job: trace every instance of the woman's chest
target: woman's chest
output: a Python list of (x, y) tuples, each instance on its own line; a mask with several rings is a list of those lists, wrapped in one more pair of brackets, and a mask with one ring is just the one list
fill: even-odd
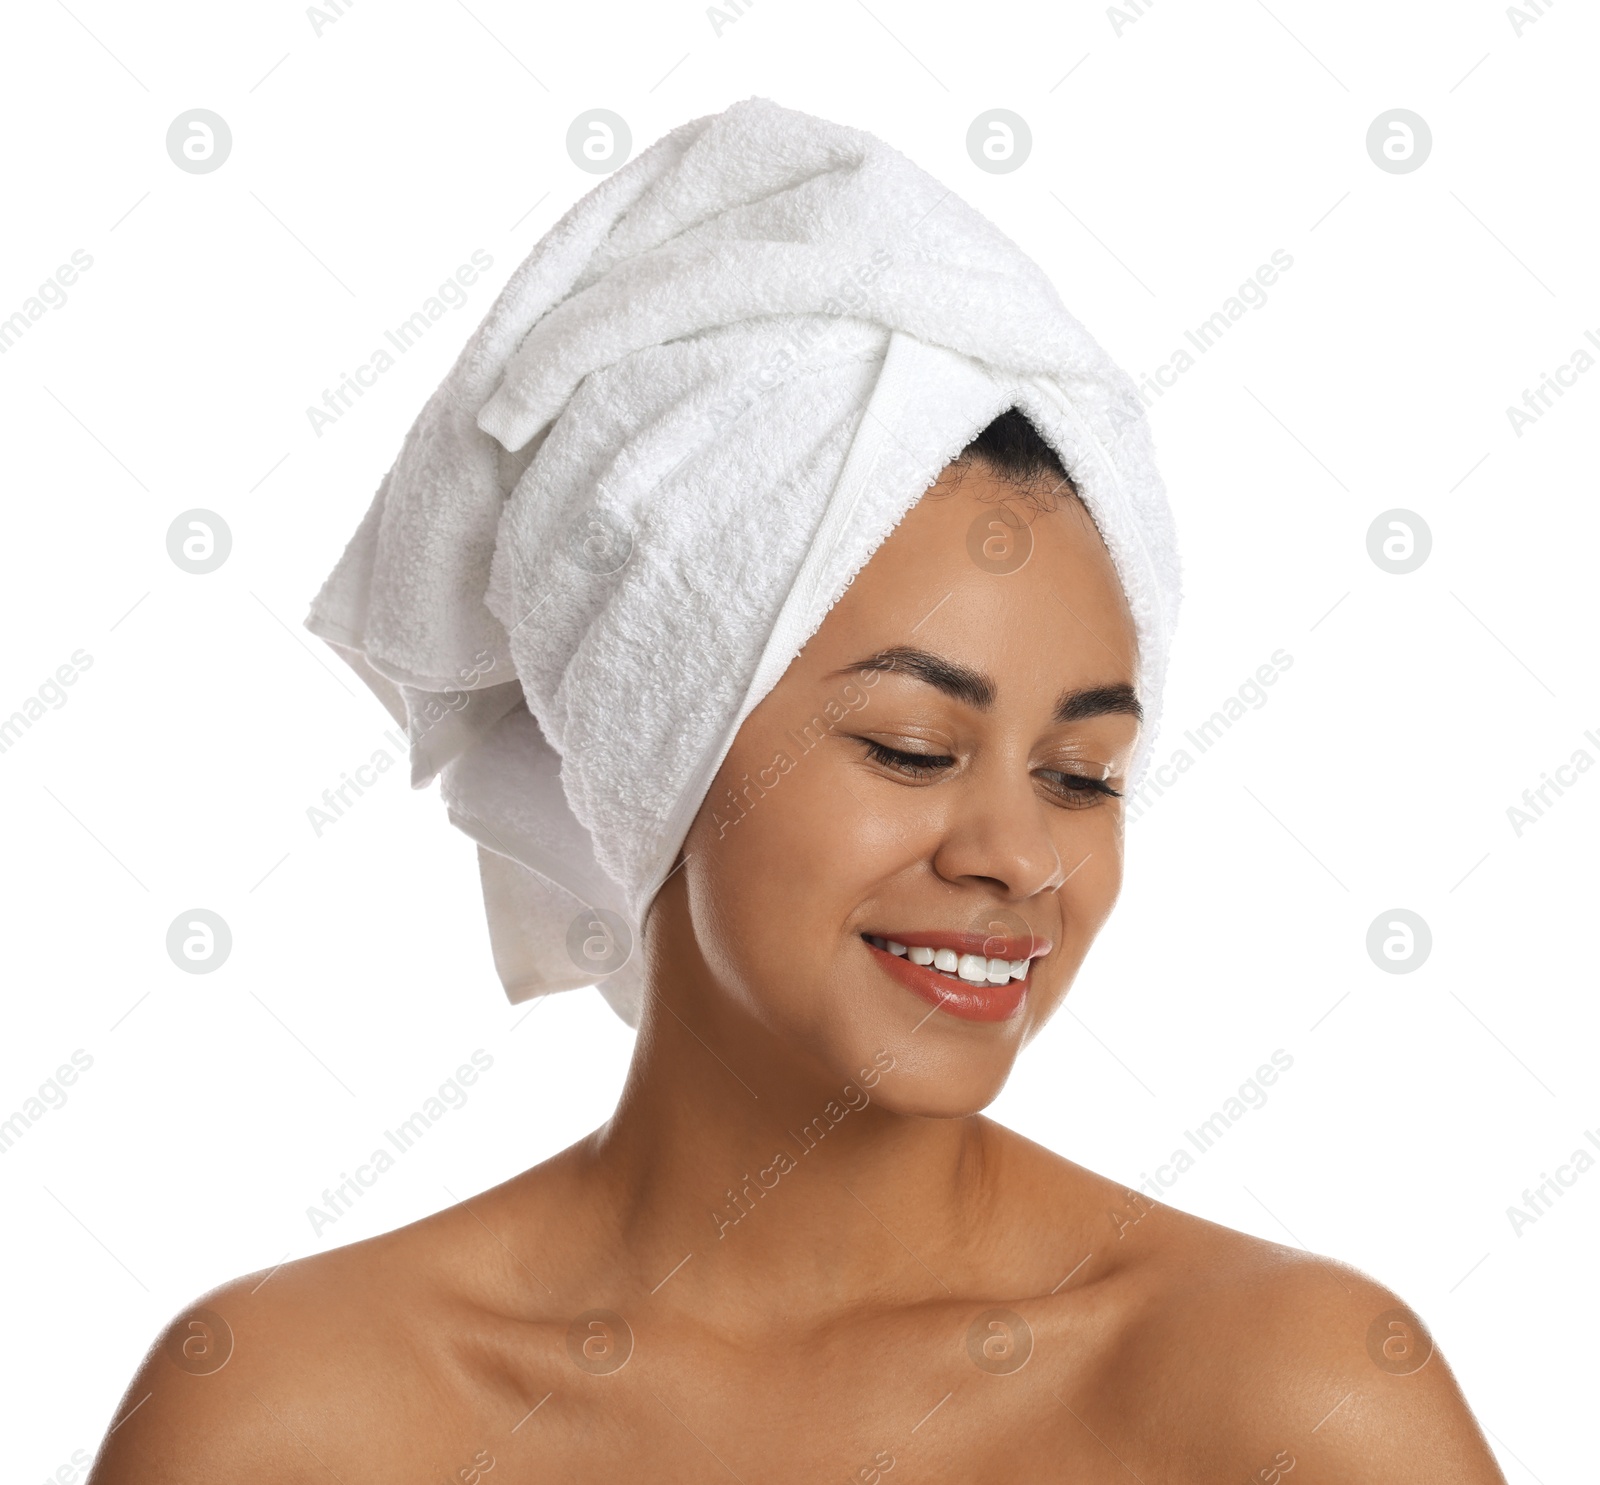
[(1137, 1428), (1126, 1409), (1103, 1401), (1117, 1389), (1103, 1354), (1086, 1339), (1042, 1334), (1011, 1310), (978, 1310), (961, 1326), (934, 1314), (855, 1325), (803, 1346), (710, 1344), (664, 1333), (640, 1335), (610, 1322), (577, 1327), (554, 1345), (552, 1336), (486, 1374), (471, 1401), (458, 1405), (442, 1440), (443, 1416), (428, 1420), (415, 1457), (457, 1461), (437, 1471), (439, 1485), (512, 1485), (549, 1478), (665, 1482), (723, 1479), (783, 1485), (832, 1481), (869, 1485), (994, 1480), (1120, 1481), (1164, 1453), (1160, 1398), (1148, 1398)]

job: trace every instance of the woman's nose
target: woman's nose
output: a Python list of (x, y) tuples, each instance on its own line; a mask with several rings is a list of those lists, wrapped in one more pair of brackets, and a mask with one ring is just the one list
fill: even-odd
[(1039, 798), (1039, 787), (1025, 766), (995, 758), (969, 773), (949, 789), (949, 806), (932, 863), (940, 876), (951, 883), (980, 882), (1017, 901), (1060, 887), (1067, 875), (1052, 827), (1059, 833), (1060, 809)]

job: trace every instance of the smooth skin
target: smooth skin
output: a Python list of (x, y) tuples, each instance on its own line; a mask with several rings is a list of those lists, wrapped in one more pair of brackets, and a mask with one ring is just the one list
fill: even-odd
[[(626, 1086), (608, 1124), (512, 1181), (401, 1230), (246, 1277), (203, 1297), (157, 1341), (124, 1397), (91, 1485), (577, 1481), (910, 1482), (1039, 1481), (1505, 1485), (1449, 1368), (1397, 1295), (1347, 1265), (1249, 1237), (1134, 1194), (983, 1117), (1022, 1048), (1058, 1008), (1121, 887), (1124, 786), (1137, 734), (1135, 630), (1107, 551), (1071, 490), (1031, 502), (979, 460), (951, 466), (885, 542), (742, 729), (645, 924), (648, 995)], [(962, 1020), (922, 1001), (881, 968), (862, 934), (974, 928), (1050, 939), (1018, 1015), (1000, 1023)], [(1000, 502), (1032, 549), (1017, 571), (988, 571), (968, 553), (972, 528), (1015, 542)], [(189, 1323), (202, 1307), (232, 1331), (226, 1363), (211, 1371), (220, 1343)], [(801, 753), (794, 741), (833, 701), (840, 719)]]

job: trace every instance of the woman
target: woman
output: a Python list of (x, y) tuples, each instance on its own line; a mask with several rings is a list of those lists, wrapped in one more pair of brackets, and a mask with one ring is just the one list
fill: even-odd
[[(1058, 412), (1000, 340), (1004, 312), (982, 301), (919, 328), (965, 356), (988, 352), (971, 381), (990, 409), (930, 471), (924, 461), (974, 409), (906, 337), (936, 269), (1002, 270), (992, 229), (961, 217), (955, 233), (987, 245), (961, 259), (919, 236), (918, 274), (856, 304), (825, 346), (808, 340), (751, 407), (696, 446), (711, 478), (687, 485), (704, 529), (674, 536), (665, 456), (644, 457), (669, 405), (703, 429), (706, 386), (726, 391), (767, 361), (757, 341), (699, 381), (674, 376), (738, 321), (712, 315), (700, 335), (658, 326), (622, 355), (613, 305), (586, 299), (636, 253), (659, 265), (690, 217), (680, 187), (709, 139), (724, 184), (753, 157), (741, 133), (805, 120), (754, 99), (613, 176), (607, 228), (574, 252), (556, 289), (525, 267), (468, 349), (353, 545), (360, 602), (340, 615), (326, 590), (313, 626), (401, 686), (421, 777), (450, 757), (452, 818), (530, 878), (524, 899), (485, 872), (497, 961), (509, 987), (560, 980), (515, 933), (559, 901), (543, 867), (618, 894), (579, 913), (576, 984), (619, 942), (640, 984), (638, 1045), (614, 1117), (586, 1139), (501, 1186), (401, 1230), (227, 1284), (173, 1322), (135, 1378), (91, 1478), (99, 1485), (152, 1481), (592, 1479), (1230, 1481), (1502, 1481), (1445, 1361), (1401, 1299), (1354, 1269), (1187, 1216), (1059, 1157), (983, 1117), (1024, 1045), (1058, 1008), (1120, 889), (1125, 794), (1147, 753), (1164, 657), (1162, 522), (1136, 429), (1110, 416), (1124, 385), (1036, 282), (1027, 284), (1038, 343), (1077, 335), (1077, 408)], [(458, 648), (403, 664), (379, 639), (384, 585), (404, 615), (407, 490), (445, 531), (450, 472), (474, 468), (493, 505), (493, 574), (475, 581), (505, 643), (479, 652), (464, 607), (441, 626)], [(810, 229), (753, 233), (746, 205), (777, 200), (768, 183), (744, 182), (725, 237), (696, 237), (694, 304), (746, 291), (742, 244), (823, 240)], [(515, 811), (548, 777), (533, 769), (498, 807), (493, 783), (549, 739), (584, 838), (567, 859)], [(417, 695), (446, 694), (445, 655), (485, 654), (460, 713), (419, 729)], [(691, 573), (701, 552), (729, 577), (716, 605), (663, 603), (647, 579)], [(744, 492), (715, 461), (738, 450), (775, 472), (790, 457), (813, 478)], [(641, 654), (668, 673), (658, 690), (614, 682), (609, 706), (589, 699), (584, 666), (613, 677)], [(527, 389), (530, 345), (543, 366), (573, 356), (554, 420)], [(588, 535), (560, 561), (539, 521), (558, 511), (569, 488)], [(721, 494), (756, 519), (735, 551), (710, 502)], [(862, 137), (824, 126), (826, 167), (801, 174), (808, 190), (830, 170)], [(772, 443), (759, 430), (830, 429), (849, 403), (848, 437)], [(847, 519), (890, 486), (854, 557)], [(636, 278), (623, 280), (630, 329), (654, 313)], [(701, 660), (750, 627), (729, 675)], [(828, 582), (801, 580), (819, 550), (845, 553)], [(795, 300), (780, 295), (766, 332), (791, 335)], [(642, 247), (645, 209), (678, 221)], [(650, 742), (663, 724), (683, 739), (681, 761)], [(782, 131), (765, 135), (763, 161), (791, 149)], [(790, 565), (769, 573), (754, 556), (783, 549)], [(581, 213), (546, 242), (582, 238)], [(636, 800), (632, 830), (606, 809)], [(522, 427), (492, 410), (520, 398)]]

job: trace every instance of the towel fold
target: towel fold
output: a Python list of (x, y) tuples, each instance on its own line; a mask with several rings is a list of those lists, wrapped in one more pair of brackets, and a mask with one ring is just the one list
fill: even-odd
[(988, 221), (907, 158), (869, 134), (754, 98), (674, 129), (579, 200), (519, 267), (417, 420), (307, 619), (407, 727), (414, 787), (439, 777), (451, 821), (476, 841), (496, 969), (511, 1000), (595, 983), (628, 1024), (637, 1025), (642, 988), (639, 928), (741, 723), (772, 688), (858, 571), (954, 456), (1001, 411), (1019, 406), (1061, 457), (1103, 536), (1128, 598), (1140, 645), (1139, 691), (1148, 718), (1131, 774), (1136, 783), (1153, 744), (1180, 584), (1174, 529), (1136, 388), (1059, 300), (1044, 273)]

